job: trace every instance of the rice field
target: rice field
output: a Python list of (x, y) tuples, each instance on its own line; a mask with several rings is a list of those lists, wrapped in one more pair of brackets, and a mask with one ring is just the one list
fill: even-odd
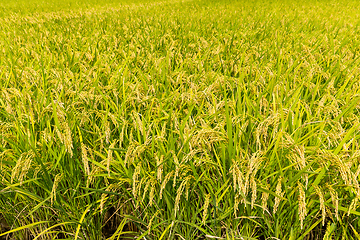
[(360, 6), (356, 0), (279, 1), (261, 0), (109, 0), (46, 0), (0, 0), (0, 239), (109, 239), (179, 240), (212, 239), (292, 239), (360, 239), (360, 119)]

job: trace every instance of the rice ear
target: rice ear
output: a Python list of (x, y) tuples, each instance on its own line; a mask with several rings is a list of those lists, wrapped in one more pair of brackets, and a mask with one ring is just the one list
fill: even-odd
[[(278, 181), (276, 187), (276, 192), (275, 190), (276, 195), (280, 196), (281, 197), (283, 196), (284, 192), (282, 190), (282, 177), (281, 175), (278, 179)], [(275, 200), (273, 208), (273, 214), (275, 214), (276, 213), (281, 200), (281, 198), (280, 198), (276, 196), (275, 195)]]
[(33, 160), (35, 156), (35, 154), (31, 149), (30, 151), (22, 153), (17, 161), (15, 166), (12, 170), (11, 177), (11, 184), (15, 178), (19, 178), (17, 179), (20, 183), (20, 185), (22, 184), (24, 179), (28, 172), (31, 166)]
[(320, 205), (320, 209), (322, 213), (322, 224), (324, 227), (325, 223), (326, 214), (325, 201), (324, 196), (319, 186), (317, 185), (312, 186), (314, 187), (315, 191), (319, 198)]
[(299, 182), (298, 181), (299, 196), (298, 194), (299, 210), (299, 217), (301, 228), (302, 230), (303, 228), (303, 223), (307, 214), (306, 203), (306, 198), (304, 189), (303, 185)]

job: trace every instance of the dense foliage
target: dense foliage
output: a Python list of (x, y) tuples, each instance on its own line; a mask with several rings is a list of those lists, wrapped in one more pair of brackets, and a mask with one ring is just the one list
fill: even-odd
[(81, 1), (30, 0), (0, 1), (0, 238), (22, 239), (121, 239), (125, 238), (152, 239), (340, 239), (359, 239), (360, 159), (359, 133), (360, 89), (360, 5), (353, 0), (295, 1), (245, 1), (237, 0), (141, 1), (103, 0)]

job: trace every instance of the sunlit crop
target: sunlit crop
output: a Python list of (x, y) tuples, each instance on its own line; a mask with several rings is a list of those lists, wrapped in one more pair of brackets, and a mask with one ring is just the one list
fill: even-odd
[(259, 239), (360, 239), (359, 209), (360, 193), (360, 120), (360, 5), (354, 0), (321, 0), (317, 1), (223, 0), (136, 0), (46, 1), (34, 0), (0, 1), (0, 239)]

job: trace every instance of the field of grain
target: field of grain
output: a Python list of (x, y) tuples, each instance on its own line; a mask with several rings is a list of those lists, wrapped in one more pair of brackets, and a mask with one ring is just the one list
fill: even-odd
[(360, 6), (356, 0), (279, 1), (263, 0), (109, 0), (46, 0), (0, 0), (0, 239), (110, 239), (178, 240), (213, 239), (292, 239), (360, 239), (360, 119)]

